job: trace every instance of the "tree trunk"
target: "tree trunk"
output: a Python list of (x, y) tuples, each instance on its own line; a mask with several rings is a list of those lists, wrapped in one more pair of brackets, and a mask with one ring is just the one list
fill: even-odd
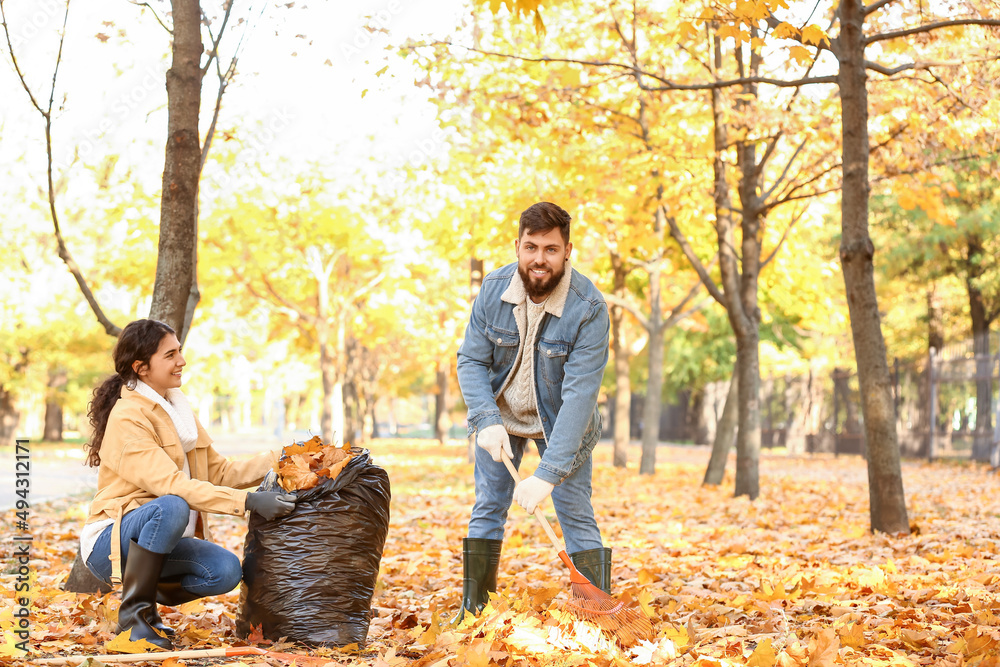
[(718, 485), (722, 482), (728, 457), (735, 438), (738, 426), (738, 401), (739, 371), (737, 366), (731, 380), (722, 415), (718, 421), (710, 459), (703, 481), (703, 485)]
[(990, 356), (989, 333), (991, 323), (984, 300), (984, 296), (978, 282), (984, 273), (982, 262), (984, 251), (982, 240), (973, 233), (967, 239), (968, 251), (965, 281), (969, 303), (976, 371), (976, 420), (973, 453), (974, 458), (982, 460), (987, 456), (992, 442), (992, 379), (991, 375), (992, 361)]
[(336, 366), (336, 360), (330, 351), (328, 343), (321, 342), (319, 346), (320, 352), (320, 366), (323, 394), (321, 420), (321, 437), (325, 443), (334, 443), (337, 435), (344, 437), (344, 433), (337, 433), (335, 425), (335, 413), (339, 410), (343, 415), (343, 389)]
[[(630, 417), (631, 392), (630, 371), (630, 354), (624, 338), (624, 330), (625, 308), (614, 305), (611, 309), (612, 343), (612, 351), (614, 359), (615, 379), (615, 393), (613, 407), (614, 412), (613, 455), (613, 466), (621, 468), (627, 467), (627, 450), (630, 439), (631, 422)], [(627, 272), (619, 255), (613, 252), (611, 257), (614, 274), (613, 293), (624, 300), (626, 289), (625, 280)]]
[[(0, 446), (13, 447), (16, 443), (21, 414), (16, 405), (16, 397), (9, 387), (0, 383)], [(12, 364), (14, 377), (23, 375), (28, 367), (30, 350), (24, 347), (20, 347), (16, 357), (8, 358), (7, 362)]]
[(760, 413), (759, 406), (759, 338), (756, 327), (737, 335), (738, 375), (739, 379), (738, 396), (739, 400), (738, 413), (739, 424), (736, 441), (737, 452), (735, 496), (747, 495), (751, 500), (756, 498), (759, 494)]
[(43, 440), (53, 442), (61, 442), (63, 438), (63, 408), (59, 398), (60, 391), (64, 389), (68, 382), (68, 375), (65, 369), (50, 370), (47, 391), (47, 398), (45, 411)]
[(367, 402), (366, 406), (365, 425), (368, 436), (364, 441), (367, 443), (370, 439), (378, 438), (381, 437), (378, 426), (376, 411), (375, 408), (376, 402), (374, 399)]
[[(741, 142), (736, 143), (737, 158), (740, 170), (739, 195), (741, 206), (741, 271), (737, 272), (730, 270), (724, 280), (730, 307), (728, 311), (730, 322), (736, 337), (739, 381), (739, 425), (736, 442), (737, 454), (735, 489), (735, 496), (747, 495), (753, 501), (759, 494), (760, 413), (759, 332), (760, 314), (757, 301), (759, 273), (760, 269), (762, 204), (760, 196), (763, 168), (757, 164), (755, 143)], [(756, 85), (746, 85), (736, 107), (747, 107), (757, 95)], [(759, 56), (751, 51), (750, 76), (757, 75)], [(737, 63), (741, 74), (745, 73), (741, 52), (737, 50)], [(735, 266), (737, 261), (733, 257), (726, 265)], [(733, 241), (731, 233), (727, 242), (731, 245)]]
[(0, 446), (14, 447), (18, 428), (20, 420), (20, 412), (17, 410), (12, 392), (6, 387), (0, 385)]
[(940, 298), (936, 290), (936, 283), (931, 282), (927, 292), (927, 298), (928, 350), (932, 348), (940, 352), (944, 349), (944, 328), (942, 310)]
[(836, 50), (840, 61), (838, 83), (842, 106), (843, 163), (842, 208), (842, 241), (840, 251), (862, 400), (862, 410), (867, 445), (871, 530), (891, 533), (909, 532), (902, 478), (891, 382), (875, 289), (873, 263), (874, 247), (868, 232), (869, 161), (868, 117), (865, 64), (864, 5), (860, 0), (842, 0), (840, 4), (841, 29)]
[(708, 443), (708, 429), (705, 417), (705, 407), (706, 395), (705, 388), (703, 387), (691, 391), (686, 414), (686, 429), (693, 443), (697, 445), (703, 445)]
[(435, 396), (434, 437), (443, 445), (447, 435), (447, 427), (446, 423), (447, 411), (447, 396), (449, 373), (449, 364), (447, 359), (441, 359), (436, 374), (436, 384), (437, 390)]
[(61, 404), (54, 400), (47, 402), (45, 407), (43, 440), (50, 442), (61, 442), (63, 439), (63, 409)]
[(203, 51), (201, 36), (201, 10), (198, 0), (171, 0), (173, 22), (172, 62), (166, 76), (168, 100), (168, 124), (162, 187), (157, 268), (150, 317), (165, 322), (175, 329), (181, 342), (186, 339), (185, 321), (191, 298), (195, 274), (194, 262), (197, 238), (197, 203), (201, 156), (199, 125), (202, 73), (200, 62)]
[[(646, 398), (643, 415), (642, 451), (640, 465), (640, 474), (652, 475), (655, 471), (656, 451), (659, 441), (659, 425), (661, 410), (663, 376), (664, 334), (660, 282), (661, 270), (659, 261), (655, 261), (650, 266), (649, 275), (650, 305), (648, 353), (648, 374)], [(654, 238), (661, 238), (665, 223), (663, 206), (657, 206), (654, 225)]]

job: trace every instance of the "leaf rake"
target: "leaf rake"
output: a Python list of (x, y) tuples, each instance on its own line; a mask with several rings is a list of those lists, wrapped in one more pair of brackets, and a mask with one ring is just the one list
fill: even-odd
[[(570, 577), (572, 598), (565, 604), (565, 608), (582, 620), (588, 621), (610, 634), (624, 647), (630, 647), (644, 640), (649, 641), (653, 635), (652, 625), (644, 613), (633, 603), (618, 600), (595, 585), (576, 568), (561, 542), (555, 533), (540, 507), (536, 507), (534, 514), (557, 552), (560, 559), (570, 571)], [(501, 450), (501, 459), (516, 482), (521, 482), (521, 477), (506, 453)]]

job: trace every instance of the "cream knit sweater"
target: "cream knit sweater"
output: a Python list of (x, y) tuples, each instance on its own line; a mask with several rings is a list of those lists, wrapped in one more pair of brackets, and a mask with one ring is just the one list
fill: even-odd
[(513, 376), (497, 401), (504, 427), (509, 434), (529, 438), (542, 438), (544, 435), (536, 402), (534, 350), (540, 324), (545, 314), (545, 302), (535, 304), (530, 298), (526, 298), (526, 328), (525, 339), (520, 348), (520, 358), (516, 361), (511, 372)]

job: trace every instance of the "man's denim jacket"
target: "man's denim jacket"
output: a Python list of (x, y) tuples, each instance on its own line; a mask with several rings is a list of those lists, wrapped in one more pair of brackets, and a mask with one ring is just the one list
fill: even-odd
[[(546, 301), (544, 320), (540, 326), (535, 348), (536, 399), (547, 446), (535, 475), (553, 484), (560, 484), (589, 456), (601, 435), (601, 418), (597, 406), (598, 393), (609, 354), (608, 346), (610, 323), (607, 305), (599, 289), (567, 262), (563, 279)], [(474, 304), (464, 340), (458, 352), (458, 379), (468, 410), (469, 434), (502, 422), (496, 399), (504, 389), (519, 353), (525, 325), (524, 288), (515, 262), (486, 275)]]

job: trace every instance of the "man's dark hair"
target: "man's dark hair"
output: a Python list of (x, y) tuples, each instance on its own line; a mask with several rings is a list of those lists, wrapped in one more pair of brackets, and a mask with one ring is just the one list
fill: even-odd
[(570, 225), (571, 217), (566, 211), (557, 205), (549, 202), (539, 202), (526, 209), (520, 216), (518, 234), (518, 239), (522, 238), (525, 232), (531, 234), (547, 232), (552, 229), (558, 228), (565, 243), (569, 244), (570, 236)]

